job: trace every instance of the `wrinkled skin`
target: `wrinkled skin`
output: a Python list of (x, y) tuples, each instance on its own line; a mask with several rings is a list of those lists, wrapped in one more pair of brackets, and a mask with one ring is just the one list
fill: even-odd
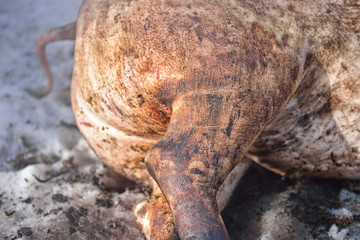
[(320, 1), (299, 2), (217, 1), (194, 0), (190, 1), (112, 1), (95, 0), (83, 2), (77, 19), (75, 57), (72, 87), (72, 103), (77, 124), (90, 145), (103, 161), (121, 174), (133, 180), (152, 186), (154, 190), (148, 202), (141, 203), (134, 211), (148, 239), (228, 239), (227, 231), (219, 214), (237, 182), (252, 160), (265, 167), (287, 177), (327, 177), (343, 179), (360, 179), (360, 106), (360, 50), (359, 7), (349, 2), (327, 3)]

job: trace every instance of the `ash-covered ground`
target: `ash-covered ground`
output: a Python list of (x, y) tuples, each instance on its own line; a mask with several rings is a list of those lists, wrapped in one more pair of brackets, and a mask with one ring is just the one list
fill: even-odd
[[(38, 36), (46, 30), (74, 21), (81, 1), (77, 0), (54, 1), (50, 0), (2, 0), (0, 4), (0, 78), (1, 83), (0, 94), (0, 239), (144, 239), (132, 213), (132, 209), (138, 202), (147, 198), (147, 188), (130, 182), (112, 173), (94, 154), (78, 131), (72, 114), (70, 102), (70, 88), (73, 58), (73, 42), (62, 42), (50, 44), (47, 50), (48, 57), (55, 79), (55, 85), (50, 95), (42, 99), (33, 98), (25, 89), (39, 89), (45, 86), (46, 80), (35, 54), (35, 43)], [(222, 214), (232, 239), (277, 239), (360, 239), (360, 182), (348, 181), (314, 180), (290, 181), (254, 165), (243, 178), (228, 206)]]

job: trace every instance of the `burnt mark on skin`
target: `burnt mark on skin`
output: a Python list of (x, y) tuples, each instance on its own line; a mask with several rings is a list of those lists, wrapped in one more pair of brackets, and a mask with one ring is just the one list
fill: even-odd
[(201, 26), (198, 26), (194, 28), (195, 31), (198, 39), (201, 43), (203, 40), (204, 34), (203, 30)]
[(216, 169), (220, 168), (219, 167), (219, 158), (220, 158), (218, 154), (215, 154), (213, 157), (212, 166)]
[[(160, 159), (161, 163), (163, 161), (169, 161), (169, 158), (173, 159), (170, 161), (174, 161), (178, 166), (183, 166), (186, 159), (182, 154), (184, 151), (188, 142), (188, 136), (184, 135), (181, 135), (181, 136), (175, 139), (171, 138), (172, 139), (163, 139), (158, 144), (157, 142), (156, 148), (162, 150), (166, 149), (170, 149), (174, 150), (172, 152), (168, 154), (162, 153)], [(187, 157), (190, 157), (189, 153), (187, 153)], [(154, 165), (157, 166), (160, 163), (156, 164)], [(159, 168), (155, 167), (155, 170)]]
[(137, 97), (139, 100), (138, 105), (139, 103), (140, 108), (145, 102), (145, 100), (143, 96), (141, 95), (143, 94), (138, 94)]
[(244, 61), (245, 67), (249, 70), (253, 71), (255, 70), (257, 66), (256, 59), (254, 55), (252, 53), (248, 52), (246, 55), (246, 57)]
[(308, 124), (310, 120), (310, 115), (308, 114), (306, 114), (302, 116), (297, 120), (297, 124), (303, 126), (308, 125)]
[(205, 177), (206, 175), (204, 172), (197, 168), (192, 168), (190, 171), (191, 174), (201, 175), (201, 176)]
[(230, 136), (234, 122), (234, 120), (235, 120), (232, 116), (229, 121), (228, 125), (226, 129), (226, 134), (229, 138)]
[(297, 77), (298, 79), (299, 69), (299, 65), (294, 66), (296, 67), (290, 68), (290, 75), (292, 80), (295, 81), (296, 81)]
[(340, 164), (336, 161), (336, 160), (333, 152), (331, 152), (330, 155), (332, 161), (336, 167), (340, 167), (342, 165)]
[(230, 136), (232, 131), (233, 125), (234, 127), (234, 122), (238, 119), (241, 114), (241, 110), (240, 109), (236, 112), (238, 113), (234, 112), (230, 115), (230, 117), (228, 123), (228, 125), (225, 130), (226, 132), (226, 134), (229, 138)]
[(197, 16), (196, 16), (195, 12), (193, 17), (193, 15), (188, 15), (188, 18), (196, 24), (201, 22), (201, 19)]
[(162, 120), (163, 125), (164, 124), (168, 124), (170, 121), (170, 117), (166, 114), (167, 113), (161, 110), (159, 110), (160, 116)]
[(125, 114), (119, 107), (115, 102), (113, 98), (109, 97), (107, 102), (104, 98), (103, 101), (103, 102), (110, 111), (116, 113), (116, 115), (121, 116), (125, 116)]
[(207, 111), (209, 115), (207, 120), (209, 125), (214, 126), (216, 125), (219, 120), (219, 117), (221, 113), (221, 111), (220, 109), (223, 103), (223, 98), (225, 98), (221, 95), (215, 94), (207, 94), (206, 97), (207, 107), (208, 111)]
[(144, 26), (144, 30), (146, 31), (150, 29), (150, 21), (148, 17), (146, 17)]
[(120, 21), (121, 17), (121, 13), (117, 14), (116, 14), (113, 19), (114, 22), (117, 23)]
[(92, 105), (93, 97), (91, 96), (87, 98), (89, 99), (85, 100), (91, 105)]
[(306, 71), (311, 64), (313, 60), (314, 54), (310, 53), (309, 52), (306, 56), (304, 64), (304, 71)]
[(328, 136), (331, 134), (332, 130), (331, 128), (328, 128), (325, 133), (327, 137)]
[(146, 153), (149, 149), (149, 146), (142, 145), (138, 144), (133, 144), (135, 145), (131, 145), (131, 149), (136, 152), (142, 153)]
[(287, 147), (287, 145), (285, 141), (284, 140), (280, 140), (275, 143), (276, 144), (271, 145), (269, 149), (274, 150), (276, 150)]
[[(237, 56), (237, 52), (234, 50), (224, 53), (221, 53), (216, 55), (216, 61), (219, 62), (224, 62), (230, 64), (231, 64), (232, 67), (237, 64), (236, 60)], [(232, 76), (228, 75), (227, 78), (229, 78)]]

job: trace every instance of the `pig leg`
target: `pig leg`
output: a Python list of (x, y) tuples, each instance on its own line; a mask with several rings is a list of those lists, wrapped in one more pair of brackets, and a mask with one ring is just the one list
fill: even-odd
[(229, 239), (225, 226), (220, 215), (220, 211), (216, 198), (219, 188), (232, 169), (237, 165), (253, 142), (269, 120), (269, 109), (264, 109), (257, 107), (264, 98), (253, 99), (251, 102), (230, 90), (226, 91), (212, 92), (199, 94), (194, 93), (180, 98), (173, 103), (173, 112), (170, 124), (166, 133), (159, 143), (152, 147), (145, 158), (146, 165), (149, 172), (161, 189), (169, 204), (175, 220), (175, 224), (181, 239)]
[(141, 202), (135, 207), (134, 211), (134, 215), (137, 221), (141, 227), (143, 233), (148, 240), (156, 239), (159, 240), (175, 240), (179, 239), (175, 226), (174, 219), (171, 213), (171, 211), (167, 202), (159, 187), (154, 182), (152, 194), (149, 199)]
[(218, 206), (221, 212), (224, 208), (225, 208), (238, 184), (241, 179), (250, 166), (252, 162), (253, 161), (246, 157), (244, 157), (241, 160), (234, 169), (233, 169), (219, 188), (217, 194), (216, 198)]
[(52, 42), (64, 40), (75, 40), (76, 30), (76, 23), (74, 22), (67, 25), (60, 27), (52, 29), (43, 33), (38, 39), (36, 45), (36, 49), (39, 61), (45, 73), (46, 77), (48, 81), (47, 86), (43, 89), (39, 91), (28, 89), (27, 90), (30, 94), (37, 98), (41, 98), (47, 95), (51, 91), (53, 84), (53, 77), (46, 57), (45, 50), (47, 44)]
[[(134, 213), (137, 221), (141, 226), (146, 239), (171, 240), (180, 239), (176, 231), (174, 220), (171, 211), (167, 202), (159, 187), (154, 183), (152, 195), (149, 200), (146, 200), (138, 204), (134, 210)], [(251, 159), (244, 158), (231, 172), (218, 190), (216, 198), (220, 211), (224, 209), (230, 199), (231, 196), (241, 178), (251, 164)]]

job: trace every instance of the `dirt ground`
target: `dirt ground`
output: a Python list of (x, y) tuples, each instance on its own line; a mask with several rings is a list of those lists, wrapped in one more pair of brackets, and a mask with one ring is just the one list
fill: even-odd
[[(149, 189), (144, 186), (134, 184), (112, 173), (94, 154), (78, 131), (71, 111), (70, 100), (70, 87), (72, 67), (73, 42), (56, 43), (49, 45), (47, 51), (55, 79), (54, 89), (50, 95), (42, 99), (33, 98), (25, 89), (37, 89), (45, 86), (45, 78), (36, 57), (35, 48), (36, 39), (43, 31), (75, 20), (81, 0), (64, 0), (60, 1), (46, 0), (2, 0), (0, 4), (0, 75), (1, 79), (0, 100), (0, 239), (144, 239), (132, 213), (132, 208), (139, 202), (147, 198)], [(350, 181), (314, 180), (300, 180), (296, 181), (285, 179), (254, 164), (242, 179), (229, 204), (222, 213), (223, 218), (232, 239), (252, 240), (323, 239), (360, 239), (360, 182)]]

